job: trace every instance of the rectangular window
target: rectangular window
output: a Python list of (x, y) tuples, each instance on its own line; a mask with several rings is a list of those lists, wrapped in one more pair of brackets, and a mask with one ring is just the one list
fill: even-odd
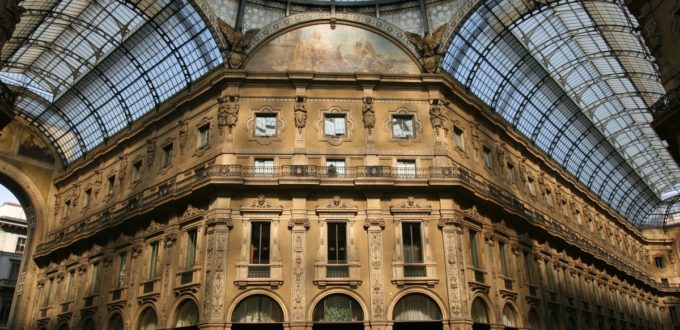
[(657, 256), (655, 257), (654, 258), (655, 264), (658, 269), (662, 269), (665, 268), (665, 262), (663, 257), (661, 256)]
[(158, 242), (153, 242), (155, 243), (151, 243), (150, 247), (149, 266), (148, 276), (148, 280), (153, 280), (155, 279), (157, 274), (158, 252), (159, 244)]
[(327, 237), (328, 245), (327, 258), (329, 264), (347, 264), (347, 251), (346, 222), (329, 222), (327, 228)]
[(255, 115), (255, 136), (267, 137), (271, 137), (276, 136), (277, 130), (277, 115), (273, 113), (259, 113)]
[(396, 138), (414, 138), (414, 130), (413, 115), (392, 115), (393, 137)]
[(25, 249), (26, 239), (25, 237), (19, 237), (18, 236), (17, 241), (15, 248), (15, 253), (23, 253)]
[(327, 175), (330, 177), (344, 177), (345, 173), (345, 160), (332, 160), (330, 159), (326, 161), (327, 171)]
[(96, 294), (98, 287), (98, 276), (99, 263), (94, 263), (93, 266), (91, 281), (90, 290), (90, 295), (92, 295)]
[(163, 154), (162, 165), (163, 168), (167, 167), (171, 165), (173, 161), (173, 155), (174, 147), (173, 142), (169, 144), (165, 145), (162, 150)]
[(18, 261), (11, 261), (10, 271), (9, 276), (9, 280), (12, 281), (16, 281), (18, 278), (20, 267), (20, 262)]
[(253, 222), (251, 226), (250, 262), (252, 264), (269, 264), (270, 252), (270, 222)]
[(117, 288), (120, 288), (124, 286), (125, 276), (127, 264), (126, 266), (126, 253), (121, 253), (119, 256), (119, 267), (117, 277)]
[(669, 306), (668, 308), (670, 315), (672, 323), (672, 325), (676, 327), (680, 326), (680, 315), (678, 315), (677, 306)]
[(535, 196), (535, 193), (534, 180), (532, 177), (528, 177), (527, 180), (527, 189), (532, 196)]
[(490, 169), (492, 168), (492, 163), (491, 150), (488, 148), (484, 146), (483, 149), (483, 157), (485, 166)]
[(132, 175), (133, 181), (137, 181), (141, 179), (142, 164), (142, 160), (137, 160), (139, 161), (134, 162), (133, 167), (133, 177)]
[(73, 295), (74, 274), (74, 273), (75, 272), (69, 272), (69, 276), (68, 283), (66, 298), (67, 301), (71, 300)]
[(501, 268), (503, 276), (507, 277), (511, 277), (509, 266), (507, 260), (506, 249), (505, 244), (504, 242), (500, 242), (498, 243), (499, 251), (499, 257), (501, 265)]
[(71, 209), (71, 200), (66, 200), (64, 204), (64, 217), (68, 217), (70, 215)]
[(534, 284), (533, 265), (532, 266), (531, 256), (528, 252), (524, 252), (523, 254), (524, 262), (524, 268), (525, 270), (527, 283), (531, 285)]
[(187, 238), (186, 255), (185, 266), (188, 268), (193, 267), (195, 264), (197, 237), (197, 231), (198, 230), (194, 229), (187, 232)]
[(470, 230), (469, 233), (470, 248), (471, 258), (471, 262), (474, 269), (481, 269), (481, 264), (479, 256), (478, 247), (477, 236), (477, 232)]
[(346, 135), (346, 119), (344, 114), (326, 114), (324, 117), (324, 134), (327, 136), (333, 136), (337, 137)]
[(462, 130), (459, 128), (454, 126), (453, 132), (454, 134), (454, 146), (459, 149), (462, 150), (464, 150), (463, 138), (463, 130)]
[(198, 142), (197, 144), (198, 148), (202, 148), (208, 145), (209, 144), (210, 128), (210, 124), (206, 124), (198, 128)]
[(416, 164), (415, 160), (397, 160), (397, 177), (400, 178), (415, 178), (416, 176)]
[(546, 189), (545, 193), (545, 197), (547, 205), (551, 207), (553, 206), (553, 199), (551, 190), (547, 189)]
[(89, 188), (85, 190), (84, 195), (83, 206), (84, 208), (88, 208), (90, 206), (91, 200), (92, 190), (93, 189)]
[(506, 176), (507, 180), (511, 183), (515, 183), (514, 166), (512, 163), (507, 163), (506, 172)]
[(561, 206), (562, 213), (565, 215), (568, 215), (568, 209), (567, 202), (565, 200), (561, 200), (560, 204)]
[(424, 265), (422, 265), (424, 259), (423, 256), (423, 250), (421, 230), (421, 223), (417, 222), (402, 222), (402, 236), (404, 259), (404, 277), (422, 277), (426, 276), (426, 270)]
[(264, 159), (266, 158), (256, 158), (254, 163), (255, 167), (254, 169), (255, 171), (255, 176), (273, 176), (274, 172), (274, 160), (270, 158)]
[(49, 306), (51, 297), (53, 281), (53, 279), (49, 279), (47, 285), (47, 290), (45, 293), (45, 295), (43, 301), (43, 307), (45, 307)]
[(111, 175), (113, 176), (109, 176), (107, 180), (107, 195), (112, 195), (115, 191), (115, 175)]

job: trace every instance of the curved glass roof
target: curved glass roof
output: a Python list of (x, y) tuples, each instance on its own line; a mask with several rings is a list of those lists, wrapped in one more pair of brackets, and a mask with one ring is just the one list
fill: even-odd
[(26, 10), (12, 37), (2, 50), (3, 67), (0, 73), (0, 80), (11, 87), (17, 95), (15, 111), (39, 128), (51, 141), (67, 164), (77, 159), (201, 76), (222, 63), (220, 52), (207, 27), (193, 7), (185, 0), (145, 0), (139, 1), (105, 0), (101, 1), (73, 0), (30, 1), (20, 3)]
[(611, 206), (639, 227), (659, 225), (648, 217), (663, 200), (680, 194), (680, 171), (649, 124), (652, 118), (648, 110), (664, 93), (652, 58), (637, 31), (637, 22), (620, 1), (595, 0), (591, 1), (563, 0), (536, 7), (532, 1), (488, 0), (482, 3), (460, 27), (447, 51), (442, 67), (464, 84), (512, 125), (528, 137)]

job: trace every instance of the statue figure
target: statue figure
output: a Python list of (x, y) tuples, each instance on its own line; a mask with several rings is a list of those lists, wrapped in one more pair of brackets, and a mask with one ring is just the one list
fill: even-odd
[(431, 107), (429, 112), (430, 116), (430, 120), (433, 128), (438, 132), (439, 129), (442, 128), (444, 123), (445, 117), (441, 110), (440, 103), (441, 102), (437, 99), (432, 99), (434, 100), (430, 100)]
[(431, 34), (429, 32), (425, 32), (425, 36), (421, 37), (417, 34), (409, 32), (406, 32), (407, 37), (411, 43), (413, 43), (422, 54), (424, 67), (430, 73), (434, 73), (436, 70), (438, 65), (436, 57), (436, 50), (439, 46), (442, 40), (443, 35), (446, 29), (446, 24), (444, 24), (439, 27)]
[(304, 128), (306, 123), (307, 116), (307, 112), (305, 104), (306, 97), (302, 96), (297, 96), (296, 99), (295, 108), (294, 113), (295, 125), (301, 133), (302, 128)]
[(155, 139), (147, 139), (147, 166), (150, 167), (152, 166), (155, 154), (155, 147), (156, 149), (155, 143)]
[(124, 156), (120, 156), (119, 159), (121, 163), (120, 164), (120, 165), (118, 173), (118, 178), (120, 181), (124, 181), (126, 175), (127, 169), (127, 161), (125, 157)]
[(5, 44), (11, 37), (17, 25), (20, 21), (21, 16), (26, 9), (18, 5), (23, 0), (7, 0), (2, 2), (0, 6), (0, 55), (3, 48)]
[(254, 36), (259, 32), (259, 29), (253, 29), (249, 30), (244, 33), (241, 33), (237, 31), (232, 27), (221, 19), (218, 18), (219, 23), (219, 27), (230, 47), (230, 53), (228, 57), (228, 61), (230, 68), (235, 69), (241, 66), (245, 57), (245, 50)]
[(362, 111), (363, 115), (364, 127), (368, 130), (368, 134), (370, 135), (375, 124), (375, 114), (373, 108), (373, 97), (365, 97), (363, 100), (363, 107)]
[(218, 98), (219, 105), (218, 112), (218, 126), (221, 132), (226, 125), (228, 128), (230, 134), (237, 123), (239, 109), (238, 98), (237, 96), (230, 96), (226, 98)]
[(182, 150), (184, 150), (188, 136), (188, 121), (186, 120), (180, 120), (178, 121), (179, 127), (179, 145)]

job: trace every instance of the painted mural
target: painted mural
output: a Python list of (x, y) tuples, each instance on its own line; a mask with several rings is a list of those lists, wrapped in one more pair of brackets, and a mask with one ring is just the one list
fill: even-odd
[(38, 137), (32, 132), (28, 130), (24, 130), (22, 133), (18, 151), (18, 154), (27, 157), (41, 161), (49, 163), (54, 163), (55, 160), (53, 155), (52, 155), (49, 147)]
[(418, 74), (422, 71), (405, 52), (394, 44), (376, 33), (352, 26), (338, 25), (333, 30), (328, 24), (303, 27), (280, 35), (257, 51), (247, 64), (246, 68), (255, 71), (314, 71), (318, 72), (367, 73), (371, 72), (389, 74)]

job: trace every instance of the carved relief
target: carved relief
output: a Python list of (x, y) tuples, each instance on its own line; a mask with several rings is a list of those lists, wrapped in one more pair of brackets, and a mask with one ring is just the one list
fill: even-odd
[(153, 159), (154, 161), (156, 147), (155, 143), (155, 139), (151, 138), (153, 139), (147, 139), (147, 146), (146, 150), (147, 154), (147, 166), (150, 167), (153, 165)]
[(305, 266), (304, 256), (305, 234), (305, 229), (300, 230), (297, 226), (293, 230), (293, 267), (292, 278), (293, 282), (292, 299), (292, 320), (303, 321), (305, 320), (305, 274), (304, 270)]
[(239, 68), (242, 64), (245, 57), (245, 51), (253, 38), (259, 31), (259, 29), (252, 29), (242, 34), (218, 17), (218, 22), (220, 30), (221, 31), (230, 47), (230, 51), (228, 58), (229, 67), (233, 69)]
[(445, 23), (436, 29), (431, 35), (427, 30), (422, 38), (417, 34), (409, 32), (405, 32), (406, 35), (411, 43), (415, 45), (420, 52), (422, 57), (423, 65), (428, 73), (435, 73), (438, 67), (437, 55), (436, 51), (440, 44), (447, 26)]
[(257, 200), (253, 201), (250, 206), (250, 207), (257, 208), (271, 208), (272, 206), (271, 202), (270, 201), (266, 199), (264, 195), (258, 195), (258, 196)]
[(219, 104), (218, 111), (218, 127), (220, 131), (221, 135), (224, 127), (227, 127), (229, 133), (232, 133), (234, 127), (235, 127), (238, 120), (239, 107), (238, 100), (238, 96), (229, 96), (225, 98), (217, 98)]
[(363, 106), (362, 110), (364, 126), (367, 130), (370, 136), (375, 125), (375, 113), (373, 107), (373, 97), (364, 97), (363, 100)]
[[(382, 227), (373, 225), (368, 228), (368, 234), (369, 242), (368, 242), (370, 265), (370, 287), (372, 318), (375, 320), (384, 320), (386, 311), (385, 312), (384, 299), (383, 269), (382, 232)], [(379, 220), (374, 222), (379, 224)]]
[(118, 171), (118, 177), (119, 181), (123, 182), (126, 176), (128, 163), (127, 165), (127, 158), (124, 156), (119, 156), (119, 163), (120, 163)]
[(431, 124), (436, 133), (438, 134), (440, 129), (444, 127), (444, 123), (447, 119), (445, 115), (441, 110), (441, 106), (447, 104), (437, 99), (431, 99), (430, 102), (430, 112), (429, 110)]
[(179, 144), (180, 150), (182, 153), (185, 149), (186, 144), (188, 137), (188, 120), (179, 120), (178, 122), (179, 140)]
[(306, 106), (305, 101), (306, 103), (306, 97), (302, 96), (296, 96), (295, 100), (294, 115), (294, 119), (295, 125), (299, 132), (303, 132), (302, 131), (306, 124), (307, 114)]

